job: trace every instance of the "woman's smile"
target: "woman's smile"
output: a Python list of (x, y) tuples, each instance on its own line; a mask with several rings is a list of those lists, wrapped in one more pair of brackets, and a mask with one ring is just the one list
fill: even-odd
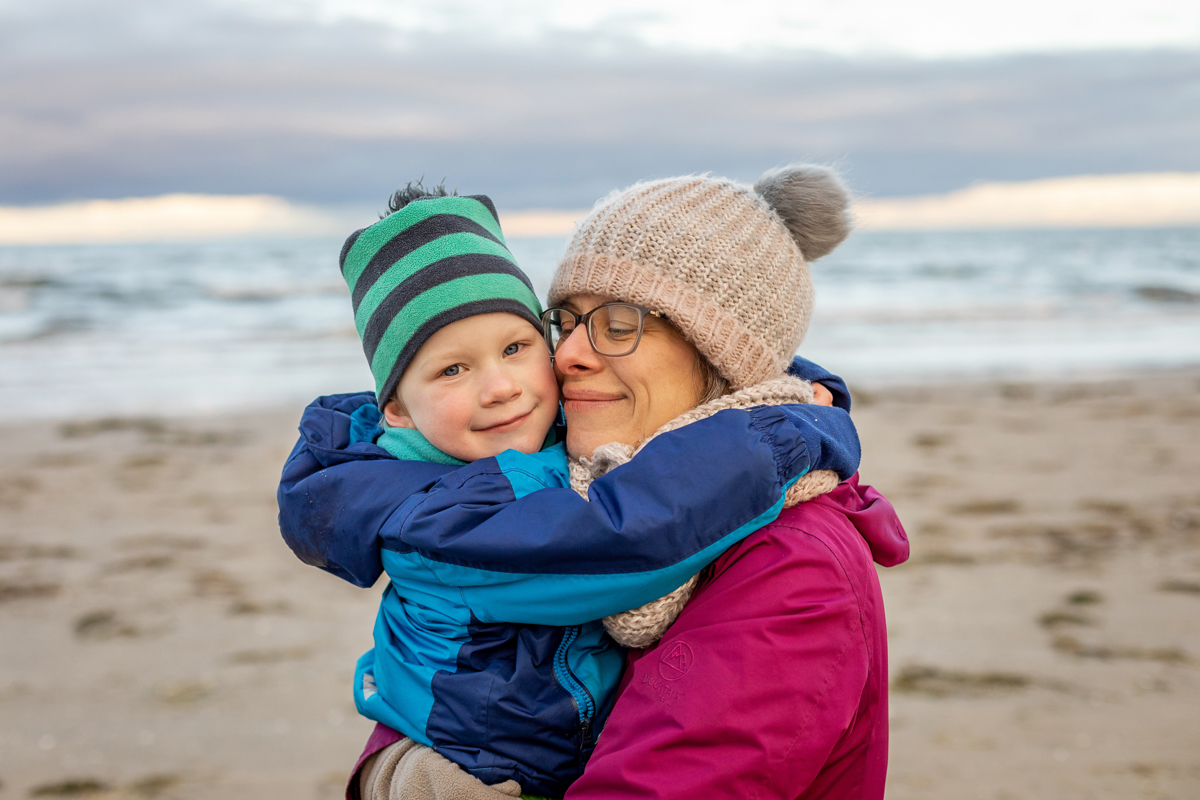
[(610, 408), (615, 404), (627, 400), (626, 396), (618, 392), (607, 392), (573, 387), (565, 383), (562, 388), (562, 394), (564, 409), (567, 413), (587, 412)]

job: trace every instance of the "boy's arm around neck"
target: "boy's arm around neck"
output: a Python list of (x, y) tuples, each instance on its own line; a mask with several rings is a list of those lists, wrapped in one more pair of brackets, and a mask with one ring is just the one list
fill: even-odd
[(456, 588), (480, 621), (572, 625), (639, 606), (675, 589), (733, 544), (777, 518), (788, 485), (811, 470), (831, 469), (845, 479), (856, 471), (860, 456), (858, 436), (845, 410), (815, 406), (774, 406), (724, 411), (656, 438), (634, 459), (591, 483), (588, 502), (567, 488), (538, 488), (525, 471), (513, 469), (520, 459), (507, 454), (463, 467), (410, 498), (386, 523), (383, 539), (389, 575)]
[[(548, 491), (518, 498), (510, 481), (492, 458), (459, 468), (421, 462), (399, 461), (362, 438), (363, 412), (374, 409), (375, 397), (369, 392), (319, 398), (306, 409), (300, 425), (300, 438), (286, 464), (277, 493), (282, 536), (299, 559), (362, 587), (373, 585), (383, 569), (380, 550), (382, 535), (400, 543), (396, 512), (438, 490), (440, 500), (412, 519), (412, 540), (428, 545), (428, 558), (453, 557), (466, 544), (478, 542), (476, 557), (486, 573), (501, 563), (502, 583), (520, 592), (520, 579), (511, 567), (535, 556), (550, 565), (586, 560), (616, 572), (615, 582), (637, 585), (638, 595), (653, 599), (660, 584), (672, 590), (691, 576), (697, 550), (704, 550), (688, 526), (700, 515), (687, 508), (687, 497), (667, 494), (672, 482), (687, 474), (687, 463), (727, 466), (717, 476), (699, 470), (693, 479), (706, 478), (714, 491), (737, 492), (739, 477), (747, 471), (756, 477), (741, 489), (767, 486), (769, 495), (784, 474), (794, 478), (812, 469), (834, 469), (844, 479), (857, 469), (860, 443), (847, 413), (850, 398), (841, 379), (813, 363), (797, 358), (788, 372), (802, 378), (822, 382), (834, 394), (836, 409), (812, 406), (776, 407), (774, 421), (758, 426), (767, 433), (774, 424), (787, 434), (773, 441), (770, 458), (755, 466), (743, 437), (748, 429), (708, 440), (703, 431), (673, 432), (662, 439), (680, 444), (677, 451), (655, 455), (663, 444), (649, 448), (656, 461), (638, 460), (593, 484), (594, 509), (572, 492)], [(661, 540), (667, 564), (660, 570), (620, 572), (638, 554), (614, 548), (624, 535)], [(779, 512), (770, 503), (761, 522), (743, 508), (742, 536), (765, 524)], [(504, 612), (508, 589), (496, 590), (497, 612)], [(501, 535), (505, 549), (492, 549), (485, 534)], [(577, 593), (569, 578), (552, 595)], [(510, 537), (507, 525), (515, 519), (525, 535)], [(577, 623), (608, 615), (585, 609)], [(738, 459), (712, 458), (724, 448), (738, 453)], [(494, 482), (495, 494), (478, 494), (483, 483)], [(487, 527), (476, 532), (470, 525), (483, 516)], [(538, 485), (537, 479), (524, 481), (523, 493)], [(572, 613), (568, 602), (555, 613)], [(531, 573), (530, 580), (541, 580), (543, 573)], [(424, 567), (416, 577), (430, 578)], [(419, 551), (401, 543), (399, 550)], [(635, 607), (645, 600), (612, 610)]]

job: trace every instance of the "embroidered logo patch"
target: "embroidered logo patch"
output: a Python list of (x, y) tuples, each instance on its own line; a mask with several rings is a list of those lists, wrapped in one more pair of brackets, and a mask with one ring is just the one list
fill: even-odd
[(668, 646), (660, 657), (659, 672), (663, 679), (673, 681), (682, 678), (690, 669), (694, 660), (693, 652), (689, 645), (681, 641), (676, 641)]

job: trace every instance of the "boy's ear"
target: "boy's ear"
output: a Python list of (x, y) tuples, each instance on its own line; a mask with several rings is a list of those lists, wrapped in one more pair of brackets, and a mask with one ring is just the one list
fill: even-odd
[(384, 405), (383, 414), (387, 425), (394, 428), (402, 428), (415, 429), (416, 427), (411, 418), (406, 412), (397, 399), (394, 398)]

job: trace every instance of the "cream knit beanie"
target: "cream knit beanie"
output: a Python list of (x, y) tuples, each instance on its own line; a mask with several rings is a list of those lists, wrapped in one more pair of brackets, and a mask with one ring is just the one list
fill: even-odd
[(719, 177), (687, 176), (642, 182), (603, 198), (578, 226), (548, 294), (551, 307), (575, 294), (595, 294), (641, 305), (662, 312), (737, 390), (782, 375), (808, 329), (814, 294), (806, 261), (828, 254), (848, 235), (851, 225), (847, 190), (830, 168), (813, 165), (794, 165), (769, 171), (752, 187)]

